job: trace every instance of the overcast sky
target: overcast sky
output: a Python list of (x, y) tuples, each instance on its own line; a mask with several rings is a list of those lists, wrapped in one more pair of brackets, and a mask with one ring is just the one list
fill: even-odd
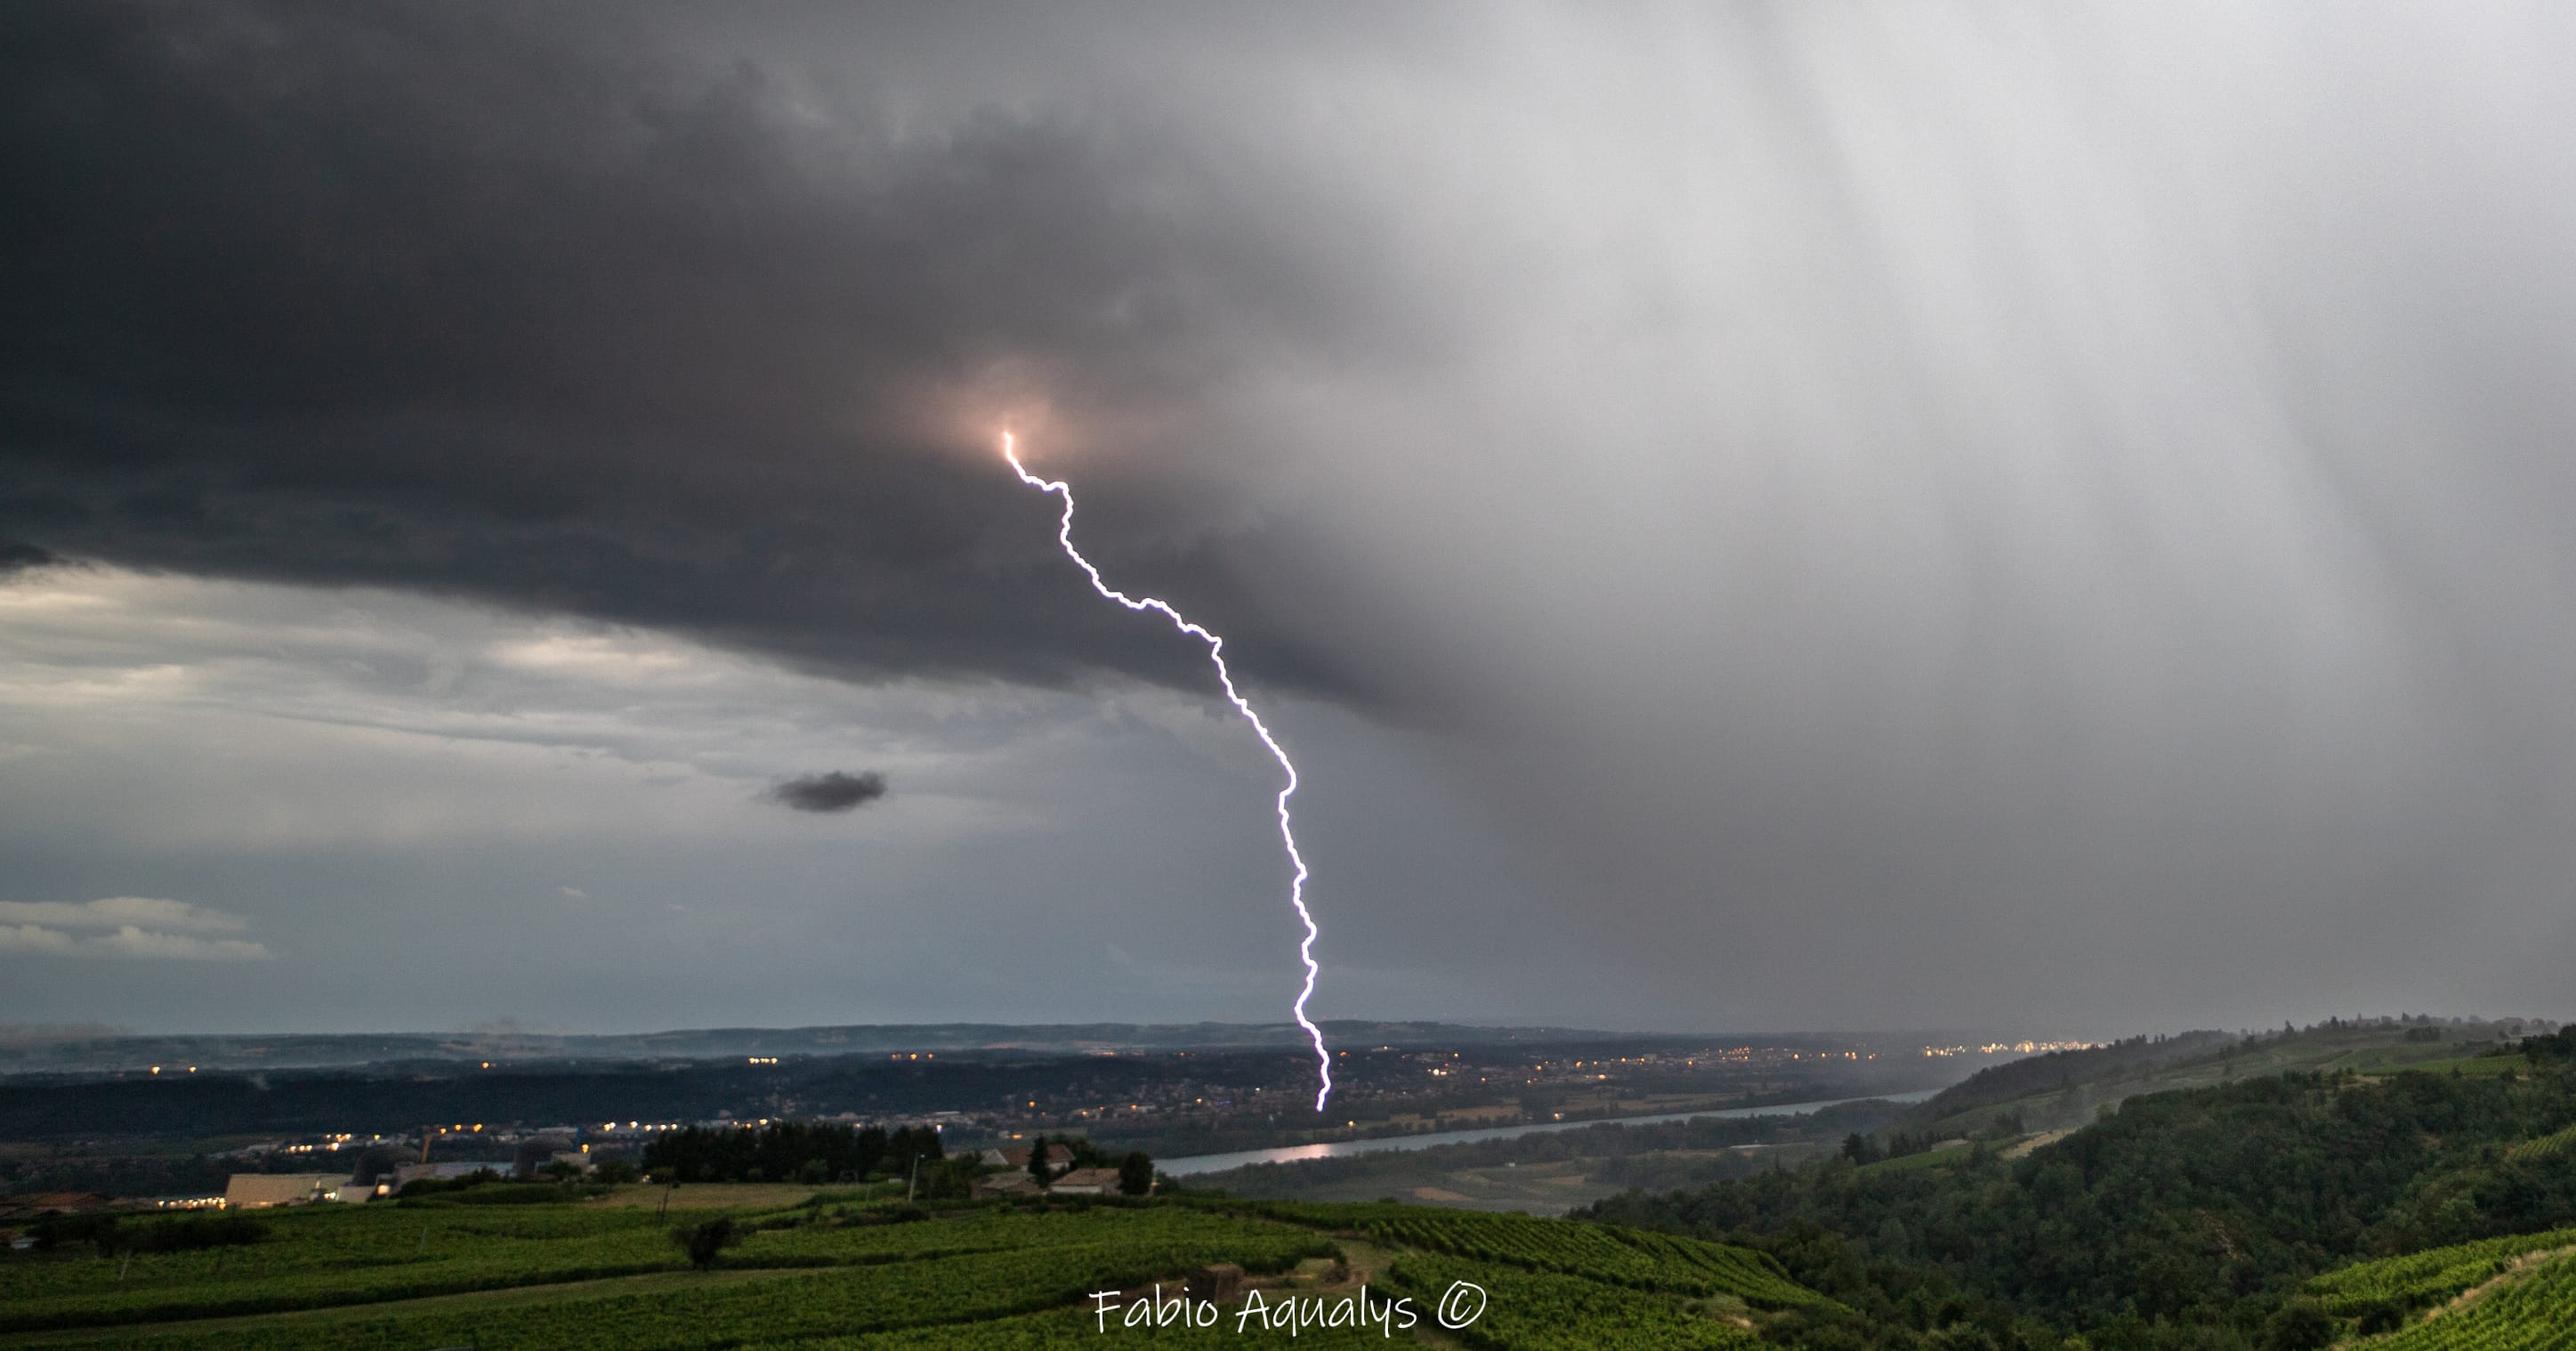
[(0, 1020), (182, 1030), (655, 1027), (871, 1021), (1282, 1018), (1298, 976), (1266, 755), (1219, 700), (1197, 646), (1096, 598), (1053, 543), (1054, 507), (999, 462), (999, 432), (1081, 493), (1076, 536), (1116, 584), (1165, 595), (1211, 626), (1301, 767), (1323, 1014), (1713, 1030), (1955, 1025), (2091, 1036), (2401, 1011), (2576, 1014), (2576, 253), (2576, 18), (2561, 6), (526, 6), (44, 5), (0, 13), (0, 798)]

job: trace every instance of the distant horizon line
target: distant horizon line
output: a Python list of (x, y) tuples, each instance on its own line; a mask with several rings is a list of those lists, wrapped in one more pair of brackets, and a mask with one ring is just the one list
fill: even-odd
[[(979, 1030), (1040, 1033), (1136, 1031), (1147, 1032), (1221, 1028), (1250, 1032), (1297, 1033), (1295, 1022), (1218, 1019), (1159, 1022), (1112, 1020), (1033, 1022), (964, 1020), (767, 1025), (729, 1024), (618, 1031), (558, 1031), (504, 1026), (445, 1028), (146, 1030), (100, 1023), (0, 1023), (0, 1048), (72, 1041), (137, 1040), (196, 1038), (400, 1038), (454, 1041), (521, 1039), (551, 1041), (656, 1039), (687, 1036)], [(1867, 1027), (1832, 1026), (1713, 1029), (1629, 1028), (1474, 1019), (1378, 1018), (1318, 1019), (1324, 1028), (1362, 1032), (1383, 1027), (1660, 1038), (1825, 1036), (1864, 1037), (1997, 1034), (2001, 1024), (1934, 1024)], [(2359, 1024), (2425, 1021), (2444, 1025), (2561, 1022), (2557, 1017), (2529, 1014), (2436, 1014), (2403, 1012), (2375, 1014), (2331, 1014), (2298, 1024), (2302, 1027), (2325, 1026), (2334, 1018)], [(2261, 1033), (2273, 1028), (2196, 1026), (2106, 1038), (2215, 1032)]]

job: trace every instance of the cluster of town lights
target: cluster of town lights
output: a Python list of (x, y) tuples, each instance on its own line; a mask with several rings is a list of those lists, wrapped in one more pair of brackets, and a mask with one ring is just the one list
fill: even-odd
[(1943, 1058), (1971, 1054), (1995, 1055), (2008, 1053), (2031, 1054), (2092, 1049), (2100, 1044), (2077, 1040), (2057, 1041), (2040, 1041), (2025, 1040), (2013, 1043), (1995, 1042), (1972, 1047), (1963, 1045), (1922, 1048), (1923, 1057)]

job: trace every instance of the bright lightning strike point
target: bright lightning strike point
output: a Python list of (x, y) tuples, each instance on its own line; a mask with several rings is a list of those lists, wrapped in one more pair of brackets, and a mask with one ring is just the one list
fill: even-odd
[(1290, 901), (1306, 933), (1298, 948), (1305, 971), (1302, 989), (1291, 1008), (1296, 1021), (1310, 1038), (1318, 1058), (1320, 1084), (1314, 1107), (1322, 1112), (1332, 1088), (1331, 1063), (1320, 1028), (1307, 1017), (1306, 1009), (1321, 969), (1311, 953), (1320, 932), (1303, 898), (1303, 888), (1310, 875), (1293, 835), (1290, 801), (1299, 783), (1293, 763), (1249, 702), (1238, 692), (1222, 654), (1223, 639), (1158, 598), (1135, 598), (1107, 585), (1099, 570), (1075, 547), (1071, 535), (1075, 504), (1068, 482), (1044, 479), (1030, 473), (1017, 456), (1014, 436), (1006, 431), (1002, 438), (1003, 455), (1023, 484), (1063, 497), (1058, 540), (1065, 553), (1082, 569), (1097, 593), (1133, 611), (1154, 611), (1166, 617), (1181, 631), (1205, 643), (1224, 694), (1257, 735), (1285, 773), (1285, 783), (1276, 796), (1276, 810), (1285, 853), (1294, 867)]

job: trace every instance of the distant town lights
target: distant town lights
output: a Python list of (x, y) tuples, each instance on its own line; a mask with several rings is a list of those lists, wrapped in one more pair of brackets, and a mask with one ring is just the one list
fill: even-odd
[(2009, 1053), (2032, 1054), (2091, 1049), (2100, 1044), (2078, 1040), (2056, 1041), (2037, 1041), (2025, 1040), (2011, 1043), (1995, 1042), (1973, 1047), (1962, 1045), (1923, 1048), (1921, 1054), (1926, 1057), (1951, 1057), (1974, 1053), (1992, 1055)]

